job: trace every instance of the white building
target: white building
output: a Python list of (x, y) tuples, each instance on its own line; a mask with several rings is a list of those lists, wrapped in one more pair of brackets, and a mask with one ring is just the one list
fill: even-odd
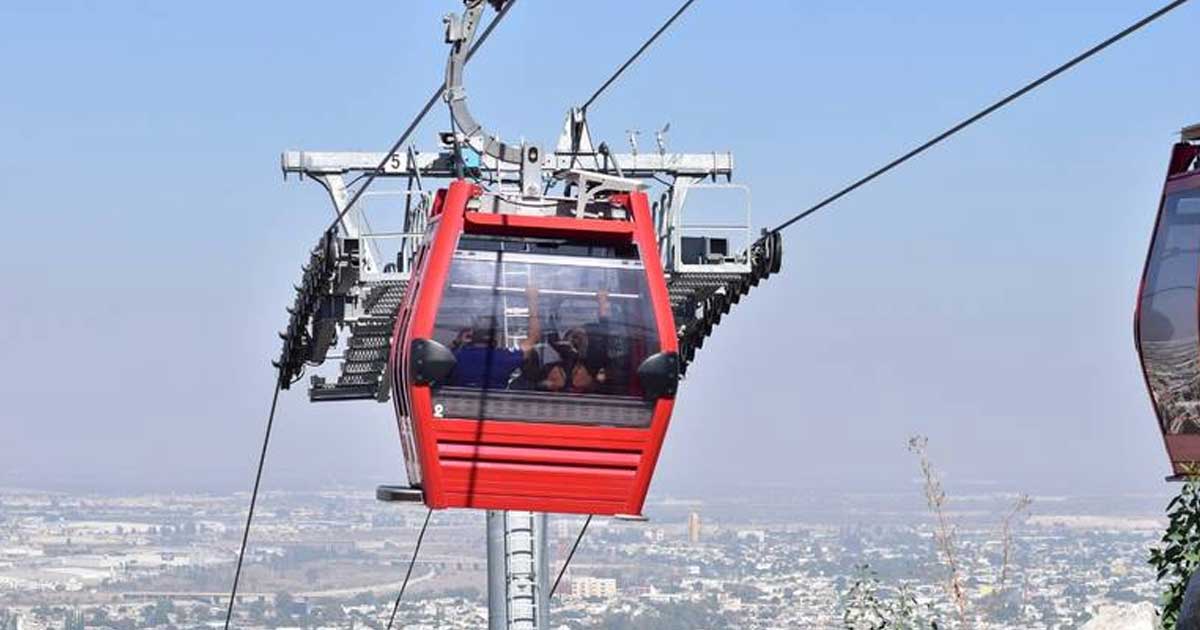
[(617, 583), (615, 578), (609, 578), (580, 577), (571, 579), (571, 590), (572, 596), (579, 598), (598, 597), (608, 598), (617, 596)]

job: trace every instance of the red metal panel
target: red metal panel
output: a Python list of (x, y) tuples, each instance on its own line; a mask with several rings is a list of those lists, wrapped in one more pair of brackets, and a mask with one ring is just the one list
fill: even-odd
[(519, 479), (519, 485), (542, 488), (548, 490), (552, 489), (571, 495), (578, 493), (577, 489), (564, 485), (564, 482), (591, 482), (597, 484), (593, 491), (603, 492), (617, 488), (624, 488), (634, 475), (634, 470), (594, 467), (558, 466), (554, 465), (488, 462), (467, 462), (451, 460), (444, 460), (442, 464), (447, 474), (447, 481), (452, 481), (455, 475), (478, 475), (481, 479), (500, 481), (507, 479)]
[(645, 429), (564, 425), (488, 420), (483, 422), (461, 419), (442, 419), (437, 422), (437, 439), (447, 441), (473, 441), (519, 445), (535, 442), (549, 447), (558, 446), (612, 450), (642, 450), (651, 433)]
[(1200, 461), (1200, 434), (1177, 434), (1165, 436), (1167, 448), (1175, 468), (1176, 474), (1185, 472), (1179, 468), (1179, 464), (1194, 464)]
[(506, 463), (525, 462), (543, 464), (577, 465), (593, 467), (636, 468), (640, 461), (640, 453), (631, 453), (581, 450), (577, 449), (498, 446), (475, 443), (457, 443), (439, 442), (438, 453), (442, 461), (451, 460), (486, 461)]
[(412, 379), (407, 373), (408, 354), (412, 339), (431, 337), (437, 309), (458, 238), (462, 230), (463, 213), (469, 200), (481, 192), (478, 187), (463, 180), (451, 182), (442, 199), (443, 203), (434, 207), (440, 209), (428, 251), (420, 268), (414, 271), (413, 279), (419, 279), (404, 338), (393, 341), (400, 345), (401, 360), (395, 364), (404, 376), (404, 387), (409, 394), (410, 410), (420, 456), (426, 502), (431, 508), (450, 507), (444, 496), (435, 433), (432, 427), (432, 407), (429, 387), (412, 386)]
[(1175, 145), (1171, 157), (1168, 173), (1169, 176), (1174, 176), (1187, 172), (1197, 157), (1200, 153), (1200, 146), (1182, 142)]
[[(647, 198), (644, 193), (638, 192), (629, 195), (630, 208), (635, 227), (635, 237), (647, 275), (651, 280), (648, 284), (648, 290), (654, 307), (660, 342), (660, 349), (664, 352), (676, 352), (678, 348), (674, 319), (657, 244), (657, 237), (654, 230)], [(674, 403), (674, 398), (657, 400), (650, 430), (651, 434), (635, 484), (630, 503), (626, 510), (627, 514), (640, 515), (667, 431)]]
[(635, 473), (631, 470), (597, 468), (593, 469), (541, 465), (461, 462), (452, 460), (442, 462), (445, 475), (446, 490), (466, 495), (521, 494), (529, 496), (532, 501), (538, 498), (591, 499), (627, 503)]
[(592, 237), (610, 237), (627, 240), (634, 230), (629, 222), (601, 219), (530, 216), (471, 212), (465, 212), (465, 231), (469, 233), (500, 235), (511, 235), (516, 234), (540, 237), (552, 237), (567, 238), (585, 235)]
[(1170, 178), (1165, 185), (1164, 196), (1186, 190), (1191, 190), (1200, 187), (1200, 171), (1195, 171), (1185, 175)]

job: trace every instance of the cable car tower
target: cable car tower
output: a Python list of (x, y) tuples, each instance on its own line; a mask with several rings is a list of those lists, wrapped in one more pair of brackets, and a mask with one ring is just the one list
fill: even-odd
[[(552, 152), (527, 142), (506, 143), (475, 120), (468, 107), (462, 72), (485, 5), (501, 10), (506, 0), (464, 0), (465, 11), (445, 18), (448, 54), (444, 96), (454, 128), (440, 134), (438, 150), (422, 151), (413, 146), (391, 153), (288, 151), (282, 155), (282, 171), (323, 185), (339, 219), (312, 250), (296, 293), (277, 366), (283, 390), (302, 380), (307, 368), (336, 364), (336, 376), (310, 375), (307, 394), (312, 402), (375, 401), (394, 405), (410, 483), (378, 487), (379, 500), (423, 502), (432, 509), (460, 507), (488, 509), (489, 618), (491, 628), (548, 628), (546, 512), (605, 515), (638, 520), (666, 432), (679, 379), (722, 317), (755, 285), (780, 269), (782, 246), (779, 232), (752, 233), (748, 189), (732, 183), (733, 157), (728, 152), (674, 153), (665, 150), (665, 128), (657, 135), (657, 151), (620, 153), (593, 142), (584, 109), (570, 109)], [(743, 195), (744, 204), (723, 210), (724, 220), (688, 220), (685, 202), (715, 188)], [(404, 183), (389, 194), (396, 203), (381, 217), (353, 204), (365, 176)], [(399, 225), (392, 231), (371, 228), (381, 218)], [(661, 185), (661, 194), (652, 204), (646, 191)], [(443, 188), (431, 189), (429, 180), (450, 180)]]

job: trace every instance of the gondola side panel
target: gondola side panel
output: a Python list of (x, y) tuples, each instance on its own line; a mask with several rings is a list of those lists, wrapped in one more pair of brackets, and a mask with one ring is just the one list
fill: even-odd
[(435, 205), (435, 213), (431, 220), (436, 222), (420, 272), (420, 284), (414, 294), (404, 338), (398, 342), (401, 359), (397, 364), (407, 396), (421, 462), (424, 484), (423, 488), (426, 504), (432, 508), (451, 507), (445, 497), (442, 468), (439, 464), (436, 429), (433, 425), (433, 414), (430, 386), (416, 385), (409, 369), (413, 339), (430, 338), (449, 267), (458, 238), (462, 230), (462, 218), (468, 201), (479, 193), (478, 187), (461, 179), (450, 184), (440, 205)]
[[(648, 289), (654, 307), (661, 352), (678, 353), (678, 341), (674, 319), (657, 241), (657, 236), (654, 230), (647, 196), (642, 191), (630, 194), (630, 202), (635, 228), (634, 236), (649, 280)], [(635, 480), (635, 489), (627, 513), (640, 516), (655, 471), (673, 411), (674, 397), (659, 399), (656, 403), (650, 438)]]
[(424, 487), (424, 475), (422, 471), (422, 459), (419, 452), (419, 430), (414, 419), (410, 414), (411, 403), (408, 389), (405, 384), (402, 348), (406, 345), (410, 320), (418, 289), (423, 284), (422, 279), (431, 238), (440, 223), (436, 217), (445, 203), (446, 191), (441, 189), (435, 193), (426, 218), (426, 227), (412, 258), (410, 276), (400, 303), (391, 337), (392, 341), (388, 357), (388, 377), (391, 381), (392, 399), (406, 467), (410, 484), (418, 489)]

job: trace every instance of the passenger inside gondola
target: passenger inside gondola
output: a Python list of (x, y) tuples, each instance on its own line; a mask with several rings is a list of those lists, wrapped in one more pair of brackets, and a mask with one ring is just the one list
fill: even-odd
[[(597, 296), (599, 319), (595, 322), (569, 329), (559, 341), (538, 343), (533, 346), (533, 351), (526, 355), (520, 378), (511, 384), (509, 388), (555, 392), (584, 393), (603, 393), (608, 379), (608, 360), (606, 351), (608, 300), (606, 291), (600, 291)], [(589, 329), (598, 343), (590, 343)]]
[(563, 367), (561, 356), (552, 344), (542, 343), (537, 345), (531, 361), (527, 364), (522, 379), (518, 383), (518, 388), (531, 390), (557, 392), (564, 389), (566, 382), (566, 373)]
[(529, 243), (481, 240), (455, 253), (440, 302), (433, 339), (451, 350), (456, 361), (445, 387), (434, 388), (435, 404), (442, 405), (444, 417), (614, 424), (642, 427), (651, 418), (651, 407), (644, 401), (636, 370), (646, 358), (659, 350), (658, 336), (643, 269), (631, 252), (617, 248), (590, 247), (583, 256), (568, 248), (546, 253), (531, 253)]
[(549, 350), (555, 353), (556, 360), (549, 364), (543, 364), (542, 373), (546, 376), (539, 381), (539, 390), (548, 391), (578, 393), (595, 393), (601, 391), (607, 376), (603, 366), (590, 365), (586, 359), (586, 333), (581, 329), (573, 329), (567, 335), (574, 341), (562, 341)]
[[(473, 327), (461, 329), (450, 345), (456, 360), (456, 367), (451, 378), (451, 385), (497, 390), (512, 389), (580, 393), (596, 393), (604, 391), (608, 380), (609, 301), (607, 291), (599, 291), (596, 297), (598, 317), (596, 321), (569, 329), (560, 341), (553, 343), (542, 342), (542, 324), (539, 312), (539, 290), (530, 286), (526, 291), (528, 314), (528, 331), (515, 350), (498, 344), (498, 325), (494, 317), (481, 316)], [(591, 338), (598, 340), (595, 344), (590, 343)]]
[(596, 321), (580, 326), (573, 327), (566, 332), (560, 345), (560, 352), (565, 358), (562, 368), (565, 376), (564, 390), (576, 393), (594, 393), (603, 392), (608, 382), (609, 360), (609, 341), (612, 337), (609, 322), (610, 305), (607, 291), (603, 290), (596, 293), (597, 311)]
[(538, 313), (538, 290), (531, 286), (527, 291), (529, 315), (529, 333), (518, 345), (518, 349), (510, 349), (497, 344), (497, 323), (495, 318), (486, 316), (479, 317), (474, 327), (461, 330), (451, 346), (455, 356), (456, 365), (451, 377), (451, 384), (455, 386), (491, 389), (506, 389), (532, 357), (534, 347), (541, 335), (541, 325)]
[[(505, 309), (493, 309), (493, 314), (475, 313), (473, 325), (460, 328), (448, 346), (455, 355), (456, 367), (451, 377), (451, 386), (499, 390), (505, 389), (576, 393), (628, 393), (628, 382), (618, 376), (629, 372), (620, 366), (629, 360), (628, 350), (610, 316), (612, 310), (608, 290), (600, 289), (591, 298), (550, 299), (551, 321), (567, 316), (571, 325), (561, 336), (553, 329), (545, 340), (541, 305), (546, 298), (535, 286), (525, 289), (525, 312), (520, 320), (528, 325), (520, 335), (512, 335), (513, 326), (497, 319), (512, 315)], [(586, 311), (594, 314), (587, 317), (579, 317)]]

